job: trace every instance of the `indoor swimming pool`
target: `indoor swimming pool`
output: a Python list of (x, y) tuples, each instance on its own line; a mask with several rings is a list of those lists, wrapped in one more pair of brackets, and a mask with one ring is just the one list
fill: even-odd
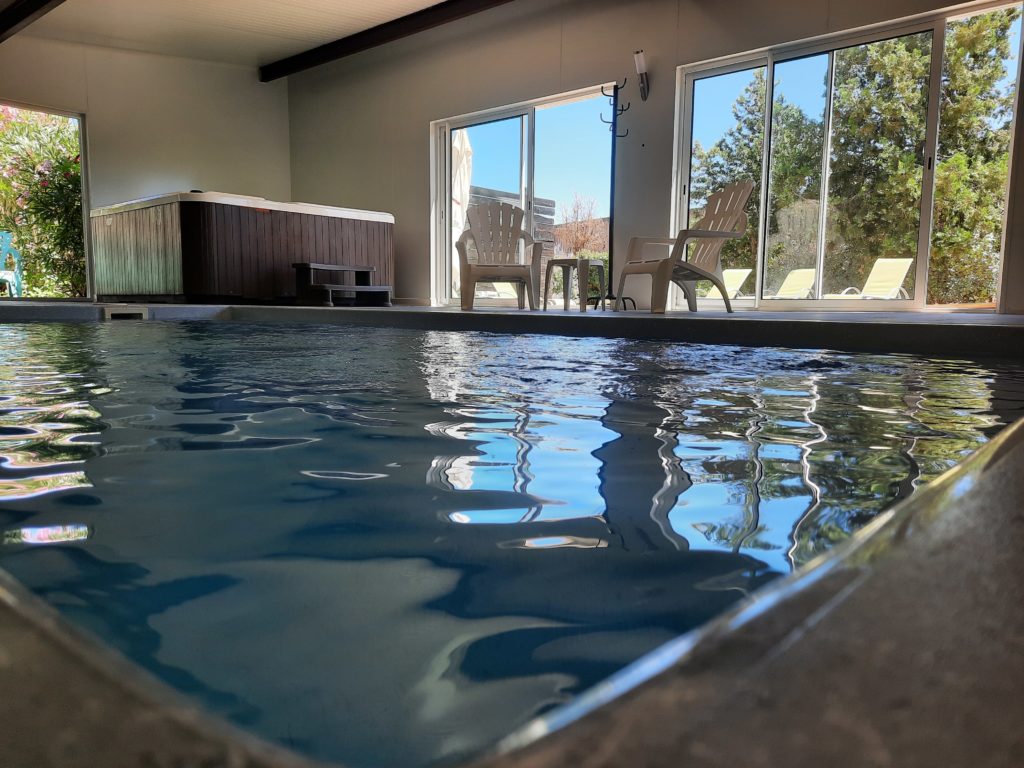
[(261, 736), (314, 757), (361, 767), (446, 764), (474, 755), (668, 641), (708, 621), (757, 589), (812, 560), (970, 454), (1024, 412), (1024, 369), (1019, 364), (603, 339), (304, 325), (122, 321), (102, 324), (7, 324), (0, 331), (0, 566), (78, 624), (205, 708)]

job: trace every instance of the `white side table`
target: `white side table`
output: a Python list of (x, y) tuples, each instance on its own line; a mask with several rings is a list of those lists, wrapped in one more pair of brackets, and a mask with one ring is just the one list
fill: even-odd
[(563, 277), (563, 305), (565, 310), (569, 310), (572, 270), (576, 269), (579, 289), (580, 305), (580, 312), (586, 312), (589, 296), (589, 272), (591, 268), (598, 270), (600, 290), (600, 302), (602, 311), (606, 309), (605, 294), (606, 296), (605, 268), (603, 262), (584, 258), (556, 258), (548, 261), (546, 269), (542, 307), (543, 311), (547, 309), (550, 291), (552, 274), (555, 268), (561, 268)]

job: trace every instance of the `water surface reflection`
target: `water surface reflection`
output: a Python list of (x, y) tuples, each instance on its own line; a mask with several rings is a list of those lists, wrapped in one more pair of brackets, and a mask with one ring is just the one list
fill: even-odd
[(919, 359), (614, 341), (317, 327), (120, 323), (97, 326), (6, 326), (0, 351), (0, 563), (75, 620), (208, 707), (279, 742), (354, 766), (421, 765), (475, 752), (664, 642), (714, 617), (743, 595), (821, 553), (986, 441), (1024, 406), (1024, 377), (1018, 369)]

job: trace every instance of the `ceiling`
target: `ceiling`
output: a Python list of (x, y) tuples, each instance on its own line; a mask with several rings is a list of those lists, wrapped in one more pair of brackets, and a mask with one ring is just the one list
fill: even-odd
[(23, 34), (65, 41), (256, 66), (266, 64), (395, 19), (436, 4), (439, 0), (68, 0), (24, 30)]

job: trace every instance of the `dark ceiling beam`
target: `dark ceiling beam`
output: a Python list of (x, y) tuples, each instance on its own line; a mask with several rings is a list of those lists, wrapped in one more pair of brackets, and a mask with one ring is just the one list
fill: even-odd
[(260, 81), (268, 82), (312, 68), (464, 18), (507, 3), (513, 0), (448, 0), (394, 20), (260, 67)]
[(64, 0), (15, 0), (4, 7), (0, 8), (0, 43), (11, 37), (61, 4)]

